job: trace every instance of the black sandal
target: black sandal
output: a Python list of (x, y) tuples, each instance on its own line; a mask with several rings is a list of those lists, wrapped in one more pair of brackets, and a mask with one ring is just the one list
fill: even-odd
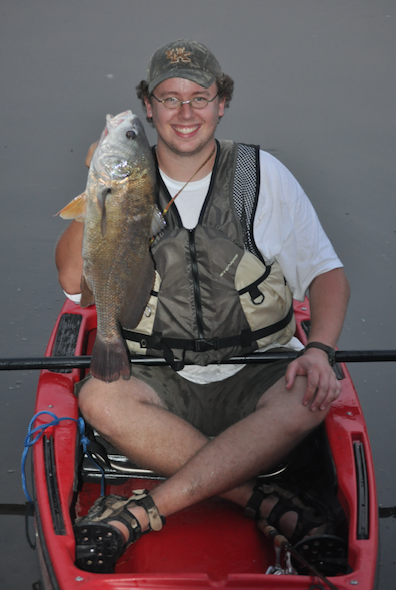
[(278, 497), (278, 501), (274, 506), (266, 519), (268, 523), (279, 531), (279, 522), (283, 515), (289, 512), (295, 512), (298, 517), (297, 523), (293, 534), (289, 540), (290, 544), (294, 545), (306, 536), (312, 529), (317, 528), (315, 535), (328, 535), (334, 533), (334, 525), (330, 516), (323, 511), (306, 505), (292, 492), (281, 488), (275, 484), (268, 485), (262, 484), (255, 487), (251, 496), (244, 510), (245, 516), (252, 518), (257, 520), (261, 518), (260, 511), (261, 502), (270, 495), (274, 495)]
[[(135, 490), (134, 495), (129, 498), (112, 494), (98, 498), (85, 517), (77, 518), (73, 527), (76, 541), (76, 556), (75, 565), (83, 570), (95, 573), (113, 573), (115, 564), (128, 546), (138, 540), (142, 534), (140, 524), (127, 507), (133, 504), (141, 506), (146, 510), (149, 520), (149, 530), (160, 531), (166, 519), (160, 515), (157, 508), (147, 490)], [(126, 526), (130, 536), (125, 544), (123, 534), (117, 528), (109, 524), (110, 521), (118, 521)]]

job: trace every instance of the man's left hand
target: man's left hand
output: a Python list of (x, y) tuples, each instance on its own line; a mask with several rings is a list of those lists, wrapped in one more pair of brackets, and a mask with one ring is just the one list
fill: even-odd
[(329, 363), (327, 355), (324, 351), (317, 349), (309, 349), (304, 354), (293, 361), (288, 367), (285, 378), (286, 380), (286, 388), (290, 390), (293, 386), (296, 376), (307, 376), (307, 387), (302, 402), (304, 405), (309, 406), (312, 411), (321, 410), (325, 410), (339, 397), (341, 390), (341, 385), (337, 379), (333, 369)]

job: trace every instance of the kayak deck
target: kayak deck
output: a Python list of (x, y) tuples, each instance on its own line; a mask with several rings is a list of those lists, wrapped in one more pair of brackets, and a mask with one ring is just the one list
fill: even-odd
[[(75, 543), (72, 526), (75, 516), (85, 515), (100, 493), (98, 473), (86, 474), (83, 482), (80, 473), (76, 475), (76, 460), (78, 454), (76, 422), (68, 421), (48, 430), (33, 450), (36, 520), (40, 566), (44, 588), (72, 590), (76, 588), (93, 589), (153, 588), (169, 589), (174, 588), (193, 589), (222, 587), (227, 588), (310, 589), (313, 577), (306, 575), (290, 576), (266, 575), (267, 568), (276, 563), (273, 543), (257, 530), (255, 522), (244, 517), (241, 508), (219, 498), (213, 498), (168, 517), (166, 525), (159, 533), (150, 533), (128, 548), (117, 564), (114, 574), (93, 574), (77, 569), (74, 564)], [(346, 516), (345, 536), (348, 541), (348, 573), (329, 577), (340, 590), (356, 585), (360, 590), (372, 590), (375, 586), (378, 544), (378, 524), (375, 482), (370, 448), (365, 423), (355, 390), (344, 364), (338, 368), (342, 377), (342, 393), (325, 420), (325, 429), (330, 450), (335, 463), (338, 500)], [(70, 354), (70, 347), (76, 357), (90, 352), (95, 337), (96, 315), (94, 306), (83, 310), (67, 300), (60, 315), (67, 317), (61, 322), (74, 326), (67, 335), (60, 336), (56, 325), (46, 352), (46, 356)], [(77, 401), (73, 394), (73, 385), (85, 375), (84, 370), (74, 369), (67, 372), (41, 371), (35, 411), (48, 410), (60, 417), (78, 418)], [(126, 473), (107, 478), (105, 493), (130, 496), (135, 489), (151, 489), (160, 482), (151, 473), (130, 477)], [(307, 301), (295, 304), (298, 337), (304, 341), (304, 322), (309, 322), (309, 306)], [(37, 418), (36, 425), (50, 421), (45, 415)]]

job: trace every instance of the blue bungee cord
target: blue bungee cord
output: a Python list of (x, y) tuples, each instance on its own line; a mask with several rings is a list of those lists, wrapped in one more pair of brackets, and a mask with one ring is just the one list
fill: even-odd
[[(21, 468), (22, 485), (25, 496), (29, 502), (33, 502), (27, 489), (25, 469), (27, 455), (30, 447), (32, 447), (41, 437), (47, 428), (57, 426), (60, 422), (68, 420), (76, 422), (78, 426), (80, 437), (80, 443), (83, 449), (84, 454), (86, 454), (95, 466), (95, 467), (99, 469), (102, 475), (101, 482), (101, 496), (105, 496), (105, 474), (104, 470), (93, 458), (88, 449), (90, 441), (85, 434), (85, 423), (83, 418), (79, 417), (78, 419), (67, 417), (62, 417), (60, 418), (50, 411), (43, 410), (35, 414), (31, 420), (28, 427), (28, 433), (24, 442), (24, 450), (22, 455)], [(50, 415), (53, 419), (52, 421), (33, 428), (34, 423), (37, 418), (44, 414)]]

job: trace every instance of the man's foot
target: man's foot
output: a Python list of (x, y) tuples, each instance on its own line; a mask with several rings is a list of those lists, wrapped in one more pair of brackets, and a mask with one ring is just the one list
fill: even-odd
[(333, 523), (329, 521), (323, 513), (317, 509), (306, 505), (293, 493), (283, 489), (275, 484), (263, 484), (255, 487), (251, 496), (245, 508), (245, 515), (256, 520), (263, 518), (287, 538), (292, 546), (305, 537), (314, 535), (333, 534), (334, 530)]
[(146, 490), (138, 490), (130, 498), (114, 495), (105, 496), (97, 499), (85, 517), (75, 519), (74, 530), (76, 541), (76, 566), (83, 570), (98, 573), (113, 573), (116, 562), (130, 544), (139, 539), (143, 531), (139, 522), (130, 509), (139, 512), (143, 508), (146, 514), (148, 522), (147, 530), (160, 530), (165, 522), (164, 518), (160, 516), (152, 498)]

